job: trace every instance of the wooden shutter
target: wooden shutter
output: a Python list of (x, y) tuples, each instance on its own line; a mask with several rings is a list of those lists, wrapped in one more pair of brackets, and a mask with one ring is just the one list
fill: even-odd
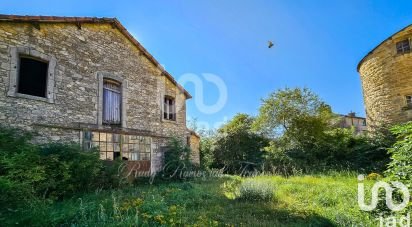
[(168, 119), (170, 120), (174, 120), (174, 111), (175, 113), (174, 108), (174, 101), (173, 99), (169, 99), (169, 117)]
[(103, 122), (109, 124), (120, 124), (121, 122), (121, 84), (114, 81), (109, 80), (105, 80), (104, 82), (103, 89)]
[(163, 106), (164, 112), (164, 119), (171, 120), (176, 120), (175, 99), (171, 97), (165, 96), (164, 99), (164, 108)]
[(164, 99), (164, 104), (163, 108), (164, 110), (164, 114), (163, 118), (166, 119), (168, 119), (168, 106), (169, 108), (168, 104), (168, 100), (166, 96)]

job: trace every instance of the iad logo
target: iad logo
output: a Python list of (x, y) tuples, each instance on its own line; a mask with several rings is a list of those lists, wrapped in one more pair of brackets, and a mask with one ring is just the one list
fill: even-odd
[[(393, 211), (399, 211), (405, 208), (410, 200), (410, 196), (408, 188), (404, 184), (400, 182), (394, 181), (396, 182), (391, 182), (391, 184), (381, 181), (376, 182), (373, 186), (371, 192), (372, 192), (371, 201), (370, 205), (365, 204), (365, 190), (363, 181), (364, 179), (364, 175), (358, 175), (358, 204), (361, 210), (366, 211), (371, 211), (375, 209), (377, 205), (379, 199), (378, 195), (380, 187), (385, 190), (386, 200), (386, 204), (389, 209)], [(399, 204), (394, 204), (392, 194), (395, 189), (398, 189), (403, 195), (402, 202)]]

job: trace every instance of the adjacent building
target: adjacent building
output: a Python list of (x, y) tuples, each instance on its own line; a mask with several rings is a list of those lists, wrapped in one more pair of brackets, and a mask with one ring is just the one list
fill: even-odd
[(362, 84), (364, 101), (366, 110), (368, 129), (372, 129), (377, 126), (386, 125), (412, 120), (412, 55), (411, 50), (412, 24), (394, 34), (385, 40), (367, 54), (360, 62), (357, 69), (360, 74)]
[(198, 141), (186, 127), (186, 101), (192, 97), (121, 24), (116, 18), (63, 17), (0, 15), (0, 122), (4, 125), (21, 128), (37, 133), (35, 139), (39, 142), (53, 141), (78, 142), (86, 149), (99, 146), (101, 159), (111, 160), (118, 158), (137, 163), (141, 170), (155, 172), (161, 168), (163, 155), (167, 141), (172, 137), (178, 137), (197, 149), (193, 155), (194, 161), (198, 163)]
[(353, 128), (356, 134), (361, 134), (367, 131), (366, 118), (357, 116), (356, 115), (354, 112), (351, 112), (346, 115), (339, 115), (339, 119), (337, 125), (338, 127), (343, 128)]

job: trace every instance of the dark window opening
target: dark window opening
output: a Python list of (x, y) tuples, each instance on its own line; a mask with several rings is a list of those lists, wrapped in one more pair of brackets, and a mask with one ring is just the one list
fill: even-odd
[(175, 121), (176, 119), (175, 105), (175, 101), (172, 97), (166, 96), (165, 95), (164, 102), (164, 111), (163, 115), (164, 119), (168, 120), (172, 120)]
[(18, 85), (18, 93), (24, 94), (41, 97), (46, 97), (47, 85), (47, 79), (48, 63), (30, 58), (25, 57), (21, 57), (20, 60), (19, 70)]
[(117, 82), (112, 80), (104, 80), (103, 89), (103, 122), (107, 124), (120, 124), (121, 122), (121, 87), (120, 83)]
[(406, 95), (408, 96), (405, 96), (407, 106), (411, 107), (412, 105), (412, 96), (410, 95)]
[(409, 53), (410, 51), (410, 43), (408, 39), (401, 41), (396, 43), (396, 45), (397, 53), (400, 54)]

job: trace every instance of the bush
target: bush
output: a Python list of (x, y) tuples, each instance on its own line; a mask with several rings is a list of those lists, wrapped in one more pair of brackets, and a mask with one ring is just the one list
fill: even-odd
[(387, 176), (392, 180), (395, 180), (410, 184), (412, 183), (412, 159), (411, 161), (412, 153), (412, 121), (405, 124), (394, 126), (391, 130), (397, 137), (396, 143), (388, 150), (391, 155), (391, 161), (388, 166), (388, 170), (386, 172)]
[(274, 197), (274, 191), (275, 189), (273, 183), (266, 181), (255, 179), (248, 179), (244, 181), (240, 184), (239, 191), (239, 195), (238, 199), (242, 200), (255, 201), (271, 201)]
[(190, 171), (193, 167), (190, 159), (191, 151), (189, 147), (180, 140), (176, 138), (172, 138), (168, 144), (167, 150), (164, 155), (164, 166), (162, 172), (162, 176), (166, 179), (181, 179), (185, 178), (183, 175), (185, 171)]
[(38, 185), (47, 178), (45, 167), (38, 164), (41, 163), (41, 158), (38, 147), (34, 146), (27, 141), (31, 139), (31, 135), (20, 130), (5, 128), (0, 128), (0, 203), (1, 207), (9, 206), (13, 206), (23, 201), (32, 200), (37, 195), (38, 191), (36, 187)]
[(386, 166), (389, 161), (389, 156), (386, 149), (393, 143), (390, 135), (375, 135), (371, 136), (354, 134), (353, 130), (337, 128), (326, 131), (322, 138), (316, 138), (307, 143), (306, 147), (297, 147), (293, 149), (284, 149), (290, 145), (284, 145), (285, 141), (280, 138), (272, 141), (269, 147), (265, 148), (267, 152), (265, 165), (266, 169), (278, 174), (287, 175), (298, 173), (315, 173), (327, 171), (341, 171), (345, 170), (365, 172), (376, 172), (381, 173), (385, 170)]
[(103, 163), (99, 158), (97, 150), (92, 150), (87, 152), (83, 151), (78, 144), (69, 144), (55, 143), (39, 145), (30, 143), (31, 137), (29, 133), (15, 129), (3, 128), (0, 128), (0, 207), (13, 207), (35, 201), (44, 199), (55, 200), (72, 195), (76, 193), (88, 191), (104, 186), (106, 187), (113, 183), (111, 180), (114, 173), (108, 172)]
[(252, 131), (251, 129), (254, 118), (246, 114), (237, 114), (233, 119), (222, 126), (219, 130), (213, 143), (214, 163), (213, 168), (224, 168), (227, 174), (241, 174), (244, 172), (251, 172), (261, 167), (263, 160), (264, 152), (263, 148), (267, 146), (269, 142), (269, 140), (263, 136)]
[(44, 166), (45, 172), (47, 177), (37, 186), (39, 191), (44, 193), (42, 194), (47, 197), (51, 197), (59, 199), (66, 195), (70, 195), (81, 191), (85, 191), (96, 188), (99, 182), (99, 177), (102, 173), (103, 163), (100, 161), (97, 149), (85, 152), (81, 148), (78, 144), (67, 144), (54, 143), (41, 146), (40, 151), (41, 162), (40, 165)]
[(229, 199), (235, 199), (239, 197), (240, 193), (239, 188), (243, 181), (241, 177), (239, 176), (230, 176), (230, 180), (227, 181), (222, 184), (221, 188), (225, 196)]

